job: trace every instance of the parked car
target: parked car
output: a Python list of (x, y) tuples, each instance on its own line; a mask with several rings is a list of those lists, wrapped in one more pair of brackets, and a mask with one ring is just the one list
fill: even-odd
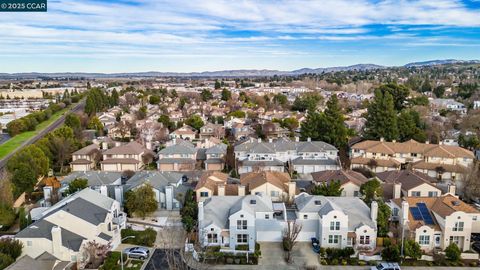
[(371, 269), (372, 270), (401, 270), (401, 269), (398, 263), (390, 262), (384, 262), (380, 263), (376, 266), (372, 266)]
[(124, 249), (123, 253), (127, 255), (130, 258), (138, 259), (143, 260), (149, 257), (149, 249), (142, 247), (130, 247), (132, 248), (128, 248)]
[(480, 242), (474, 242), (472, 245), (472, 249), (478, 253), (480, 253)]
[(321, 252), (320, 251), (320, 249), (319, 240), (317, 238), (313, 237), (314, 238), (311, 238), (312, 247), (314, 252), (317, 253)]

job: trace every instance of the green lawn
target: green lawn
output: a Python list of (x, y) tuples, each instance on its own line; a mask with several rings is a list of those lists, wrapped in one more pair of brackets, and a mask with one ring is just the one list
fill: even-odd
[(71, 108), (67, 107), (59, 111), (54, 114), (47, 120), (41, 123), (36, 127), (35, 131), (30, 131), (19, 134), (11, 138), (4, 143), (0, 145), (0, 159), (4, 158), (7, 155), (13, 150), (18, 148), (23, 143), (37, 134), (50, 125), (55, 121), (62, 116), (62, 114), (69, 110)]

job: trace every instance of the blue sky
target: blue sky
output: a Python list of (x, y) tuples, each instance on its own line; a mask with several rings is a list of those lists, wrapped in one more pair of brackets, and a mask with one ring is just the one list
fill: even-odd
[(260, 1), (234, 0), (230, 1), (196, 0), (175, 0), (171, 1), (155, 0), (48, 0), (48, 13), (0, 13), (0, 72), (112, 72), (167, 71), (182, 72), (233, 69), (267, 69), (290, 70), (306, 67), (312, 68), (367, 63), (386, 65), (402, 65), (409, 62), (437, 59), (480, 59), (480, 0), (421, 0), (417, 1), (369, 0), (326, 0), (306, 1), (292, 0)]

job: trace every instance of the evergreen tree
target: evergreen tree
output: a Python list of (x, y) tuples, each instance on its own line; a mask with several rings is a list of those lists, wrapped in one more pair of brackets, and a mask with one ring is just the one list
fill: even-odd
[(373, 100), (368, 107), (367, 121), (365, 127), (364, 136), (369, 139), (377, 140), (383, 138), (389, 141), (398, 139), (399, 134), (397, 124), (397, 114), (394, 107), (394, 103), (392, 95), (388, 92), (382, 93), (381, 89), (377, 89)]
[(348, 129), (344, 123), (345, 119), (340, 107), (338, 101), (337, 95), (332, 95), (330, 99), (327, 102), (327, 106), (324, 112), (325, 116), (326, 131), (327, 132), (323, 133), (322, 140), (333, 145), (338, 148), (342, 148), (346, 146), (348, 141)]
[(111, 93), (110, 102), (111, 100), (111, 106), (114, 107), (112, 106), (117, 106), (119, 103), (119, 95), (116, 89), (113, 89)]

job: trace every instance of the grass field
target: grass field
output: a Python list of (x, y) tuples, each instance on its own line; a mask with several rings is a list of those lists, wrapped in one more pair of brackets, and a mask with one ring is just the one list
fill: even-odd
[(34, 131), (30, 131), (19, 134), (11, 138), (4, 143), (0, 145), (0, 159), (4, 158), (7, 155), (12, 151), (22, 145), (26, 141), (36, 135), (50, 125), (62, 116), (62, 114), (69, 110), (68, 106), (67, 108), (61, 110), (52, 115), (48, 120), (43, 122), (38, 125)]

